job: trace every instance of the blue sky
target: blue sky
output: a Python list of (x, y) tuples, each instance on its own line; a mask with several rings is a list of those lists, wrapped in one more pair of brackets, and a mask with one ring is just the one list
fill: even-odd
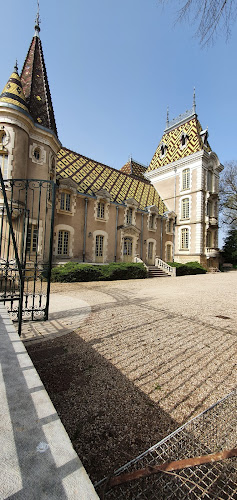
[[(169, 106), (170, 119), (192, 107), (193, 87), (196, 87), (197, 113), (203, 128), (209, 127), (209, 139), (211, 147), (218, 155), (222, 163), (236, 159), (236, 88), (237, 72), (236, 63), (237, 27), (233, 25), (232, 36), (227, 44), (221, 35), (213, 46), (201, 50), (199, 42), (194, 36), (195, 27), (186, 23), (174, 25), (180, 1), (170, 1), (164, 9), (157, 0), (71, 0), (67, 2), (60, 0), (40, 0), (41, 37), (59, 136), (63, 145), (67, 147), (115, 168), (120, 168), (131, 157), (145, 164), (149, 164), (165, 128), (167, 106)], [(33, 35), (37, 4), (36, 0), (7, 0), (2, 18), (0, 37), (2, 49), (0, 86), (2, 90), (13, 69), (16, 57), (21, 69)]]

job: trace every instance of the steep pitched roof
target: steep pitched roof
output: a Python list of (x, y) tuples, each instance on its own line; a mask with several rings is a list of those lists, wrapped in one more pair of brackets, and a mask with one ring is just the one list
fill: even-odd
[(28, 113), (28, 109), (25, 96), (22, 88), (22, 84), (19, 76), (17, 70), (17, 66), (14, 71), (11, 75), (0, 96), (0, 104), (7, 104), (11, 106), (18, 107), (22, 112), (22, 110)]
[(38, 34), (38, 30), (32, 40), (21, 74), (21, 80), (29, 111), (35, 122), (53, 131), (57, 135), (57, 131), (51, 96), (48, 81), (44, 59), (41, 41)]
[(132, 158), (119, 170), (137, 179), (141, 179), (145, 182), (151, 182), (144, 178), (144, 174), (147, 170), (148, 167), (145, 166), (137, 162), (133, 159)]
[[(204, 144), (201, 134), (202, 128), (200, 123), (195, 113), (188, 112), (185, 114), (180, 116), (169, 123), (168, 123), (161, 140), (154, 155), (148, 168), (147, 172), (151, 171), (202, 150), (209, 152), (211, 151), (209, 143)], [(183, 133), (187, 138), (186, 145), (182, 147), (181, 144), (181, 137)], [(162, 145), (165, 149), (165, 154), (161, 155), (161, 149)]]
[(60, 178), (72, 178), (78, 185), (78, 191), (89, 195), (93, 195), (101, 189), (107, 190), (111, 196), (111, 201), (120, 203), (129, 198), (134, 198), (138, 203), (140, 209), (144, 209), (148, 206), (156, 205), (160, 214), (163, 214), (167, 209), (154, 187), (144, 180), (135, 179), (123, 172), (114, 169), (65, 148), (63, 148), (58, 152), (57, 173)]

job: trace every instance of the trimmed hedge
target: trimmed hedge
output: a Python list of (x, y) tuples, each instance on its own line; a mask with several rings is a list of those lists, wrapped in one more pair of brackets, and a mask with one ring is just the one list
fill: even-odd
[(200, 274), (204, 274), (208, 271), (206, 269), (201, 266), (202, 265), (197, 262), (188, 262), (184, 264), (179, 263), (175, 262), (169, 262), (168, 264), (173, 267), (176, 267), (176, 276), (193, 275)]
[(52, 269), (51, 280), (53, 282), (77, 282), (100, 281), (135, 279), (143, 279), (147, 277), (147, 269), (140, 263), (111, 263), (107, 265), (99, 266), (101, 265), (80, 264), (73, 262), (69, 262), (64, 265), (61, 265)]

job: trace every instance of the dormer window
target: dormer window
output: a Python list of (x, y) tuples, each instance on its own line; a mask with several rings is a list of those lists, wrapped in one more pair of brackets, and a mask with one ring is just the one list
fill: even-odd
[(188, 139), (188, 135), (186, 133), (182, 132), (180, 139), (180, 148), (182, 149), (187, 145)]
[(126, 219), (126, 223), (128, 224), (132, 224), (133, 214), (133, 210), (132, 208), (128, 208), (127, 210)]
[(167, 149), (167, 148), (166, 144), (162, 142), (160, 148), (161, 153), (160, 156), (161, 158), (165, 156)]
[(70, 211), (71, 207), (71, 197), (70, 193), (61, 192), (60, 205), (60, 210), (67, 211), (67, 212)]
[(150, 215), (149, 224), (149, 229), (151, 230), (155, 229), (155, 226), (156, 214), (152, 214)]
[(105, 215), (105, 203), (103, 202), (98, 202), (97, 209), (97, 218), (102, 219), (104, 219)]
[(201, 131), (200, 136), (201, 134), (202, 141), (205, 146), (208, 146), (208, 129)]

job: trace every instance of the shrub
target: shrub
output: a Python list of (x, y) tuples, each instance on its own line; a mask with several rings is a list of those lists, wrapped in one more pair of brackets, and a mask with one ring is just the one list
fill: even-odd
[(147, 269), (140, 263), (113, 263), (101, 266), (97, 265), (81, 264), (73, 262), (69, 262), (64, 265), (61, 265), (52, 269), (51, 280), (53, 282), (76, 282), (101, 281), (133, 279), (142, 279), (147, 277)]
[(200, 265), (198, 262), (188, 262), (184, 264), (175, 262), (170, 262), (169, 265), (173, 267), (176, 267), (176, 276), (191, 275), (202, 274), (204, 274), (208, 271)]

